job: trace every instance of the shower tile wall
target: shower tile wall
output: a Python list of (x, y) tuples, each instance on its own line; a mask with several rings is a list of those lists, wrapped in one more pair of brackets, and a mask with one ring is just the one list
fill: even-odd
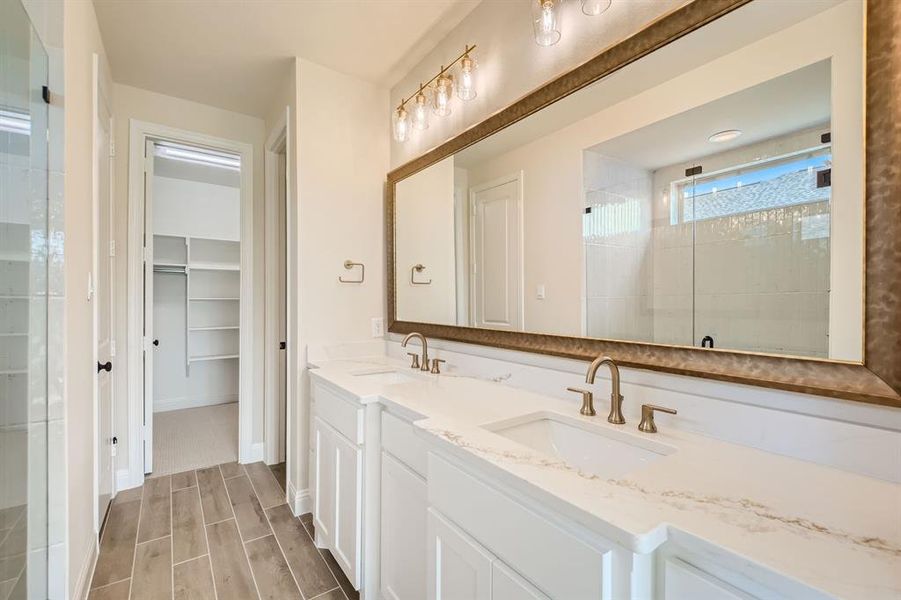
[[(699, 346), (704, 335), (714, 337), (716, 347), (807, 356), (827, 357), (828, 350), (828, 315), (830, 274), (829, 202), (818, 202), (742, 213), (673, 224), (670, 183), (684, 179), (684, 170), (696, 162), (669, 166), (650, 171), (588, 150), (583, 152), (583, 177), (586, 207), (592, 210), (583, 216), (583, 239), (585, 246), (585, 331), (589, 337)], [(816, 146), (828, 126), (821, 126), (702, 159), (707, 172)]]
[(586, 255), (586, 336), (601, 338), (646, 341), (653, 341), (653, 322), (650, 301), (651, 254), (651, 201), (652, 179), (649, 171), (586, 150), (583, 154), (585, 201), (585, 208), (592, 210), (583, 217), (583, 233)]
[(702, 163), (706, 173), (819, 145), (820, 134), (828, 131), (828, 126), (816, 127), (691, 162), (660, 168), (653, 173), (655, 199), (653, 240), (654, 342), (699, 346), (703, 337), (709, 334), (721, 348), (821, 357), (828, 356), (828, 316), (830, 272), (829, 202), (823, 202), (768, 209), (671, 225), (671, 182), (683, 179), (685, 168)]

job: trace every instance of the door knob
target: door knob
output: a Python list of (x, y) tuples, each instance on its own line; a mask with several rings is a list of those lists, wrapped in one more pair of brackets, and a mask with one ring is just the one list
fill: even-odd
[(112, 369), (112, 365), (111, 361), (107, 361), (104, 365), (104, 363), (97, 362), (97, 372), (103, 371), (110, 372)]
[(154, 339), (152, 343), (155, 346), (159, 346), (159, 341), (158, 339)]

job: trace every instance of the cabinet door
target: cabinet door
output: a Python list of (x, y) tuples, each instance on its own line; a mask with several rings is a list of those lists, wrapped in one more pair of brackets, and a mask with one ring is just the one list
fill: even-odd
[(492, 566), (492, 600), (548, 600), (547, 596), (540, 592), (505, 565), (499, 561), (495, 561)]
[(427, 545), (427, 483), (389, 454), (382, 451), (381, 490), (381, 594), (387, 600), (418, 600), (426, 597)]
[(315, 482), (314, 513), (315, 526), (319, 542), (327, 546), (331, 546), (331, 535), (335, 520), (335, 473), (334, 468), (335, 456), (334, 435), (328, 426), (318, 418), (314, 418), (313, 429), (313, 440), (315, 452), (313, 477)]
[(428, 513), (428, 600), (489, 600), (491, 596), (491, 570), (492, 556), (476, 542), (445, 519), (436, 510), (429, 508)]
[(668, 558), (665, 564), (664, 600), (682, 600), (688, 598), (695, 600), (752, 600), (752, 596), (746, 594), (713, 576), (703, 572), (678, 559)]
[(362, 453), (360, 448), (332, 429), (334, 456), (334, 473), (335, 523), (333, 532), (331, 549), (336, 560), (355, 588), (359, 590), (359, 581), (362, 532)]

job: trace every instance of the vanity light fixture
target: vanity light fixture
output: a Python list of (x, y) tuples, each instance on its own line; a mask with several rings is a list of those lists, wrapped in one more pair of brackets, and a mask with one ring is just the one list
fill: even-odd
[(440, 73), (435, 83), (435, 88), (433, 96), (433, 109), (436, 115), (441, 116), (447, 116), (451, 114), (450, 100), (452, 95), (453, 81), (452, 77), (445, 73), (445, 69), (442, 65), (441, 75)]
[(419, 130), (426, 130), (429, 126), (429, 122), (428, 97), (427, 97), (422, 84), (420, 84), (419, 92), (415, 95), (414, 100), (412, 123), (414, 129)]
[(726, 130), (715, 133), (708, 137), (708, 141), (712, 143), (721, 143), (733, 140), (740, 136), (743, 132), (737, 129), (729, 129), (731, 130)]
[(460, 74), (458, 79), (457, 92), (458, 97), (462, 100), (467, 101), (475, 98), (477, 94), (475, 89), (474, 74), (476, 67), (475, 61), (466, 53), (461, 60), (460, 67)]
[(581, 6), (583, 14), (590, 16), (598, 16), (611, 7), (612, 0), (581, 0)]
[(532, 13), (534, 33), (536, 43), (540, 46), (550, 46), (555, 44), (560, 40), (561, 36), (559, 24), (559, 10), (562, 0), (532, 0)]
[[(463, 53), (446, 66), (442, 65), (437, 75), (424, 84), (420, 84), (418, 91), (402, 100), (392, 115), (392, 127), (394, 140), (401, 143), (409, 139), (412, 130), (426, 130), (429, 126), (428, 110), (429, 104), (437, 116), (449, 116), (452, 111), (451, 105), (456, 88), (456, 95), (462, 100), (467, 101), (476, 97), (474, 70), (477, 64), (471, 55), (476, 45), (466, 45)], [(455, 77), (450, 71), (459, 64), (461, 73)], [(411, 113), (407, 111), (406, 104), (413, 101)]]
[(394, 110), (392, 122), (394, 139), (399, 142), (403, 142), (407, 140), (409, 136), (410, 124), (409, 116), (405, 108), (405, 100)]

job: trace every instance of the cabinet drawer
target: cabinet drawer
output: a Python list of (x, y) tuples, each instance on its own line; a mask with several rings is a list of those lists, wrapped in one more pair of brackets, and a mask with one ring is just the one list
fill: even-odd
[(422, 477), (426, 479), (427, 467), (427, 451), (424, 441), (414, 433), (412, 424), (387, 412), (382, 412), (382, 430), (381, 437), (382, 447), (408, 467)]
[(434, 454), (428, 453), (428, 490), (430, 506), (435, 507), (509, 566), (524, 575), (550, 597), (572, 599), (612, 597), (612, 570), (613, 548), (590, 545), (537, 513)]
[(312, 389), (313, 400), (315, 404), (315, 414), (320, 418), (355, 444), (362, 444), (364, 440), (364, 419), (362, 407), (358, 404), (343, 398), (337, 393), (326, 386), (314, 381)]

